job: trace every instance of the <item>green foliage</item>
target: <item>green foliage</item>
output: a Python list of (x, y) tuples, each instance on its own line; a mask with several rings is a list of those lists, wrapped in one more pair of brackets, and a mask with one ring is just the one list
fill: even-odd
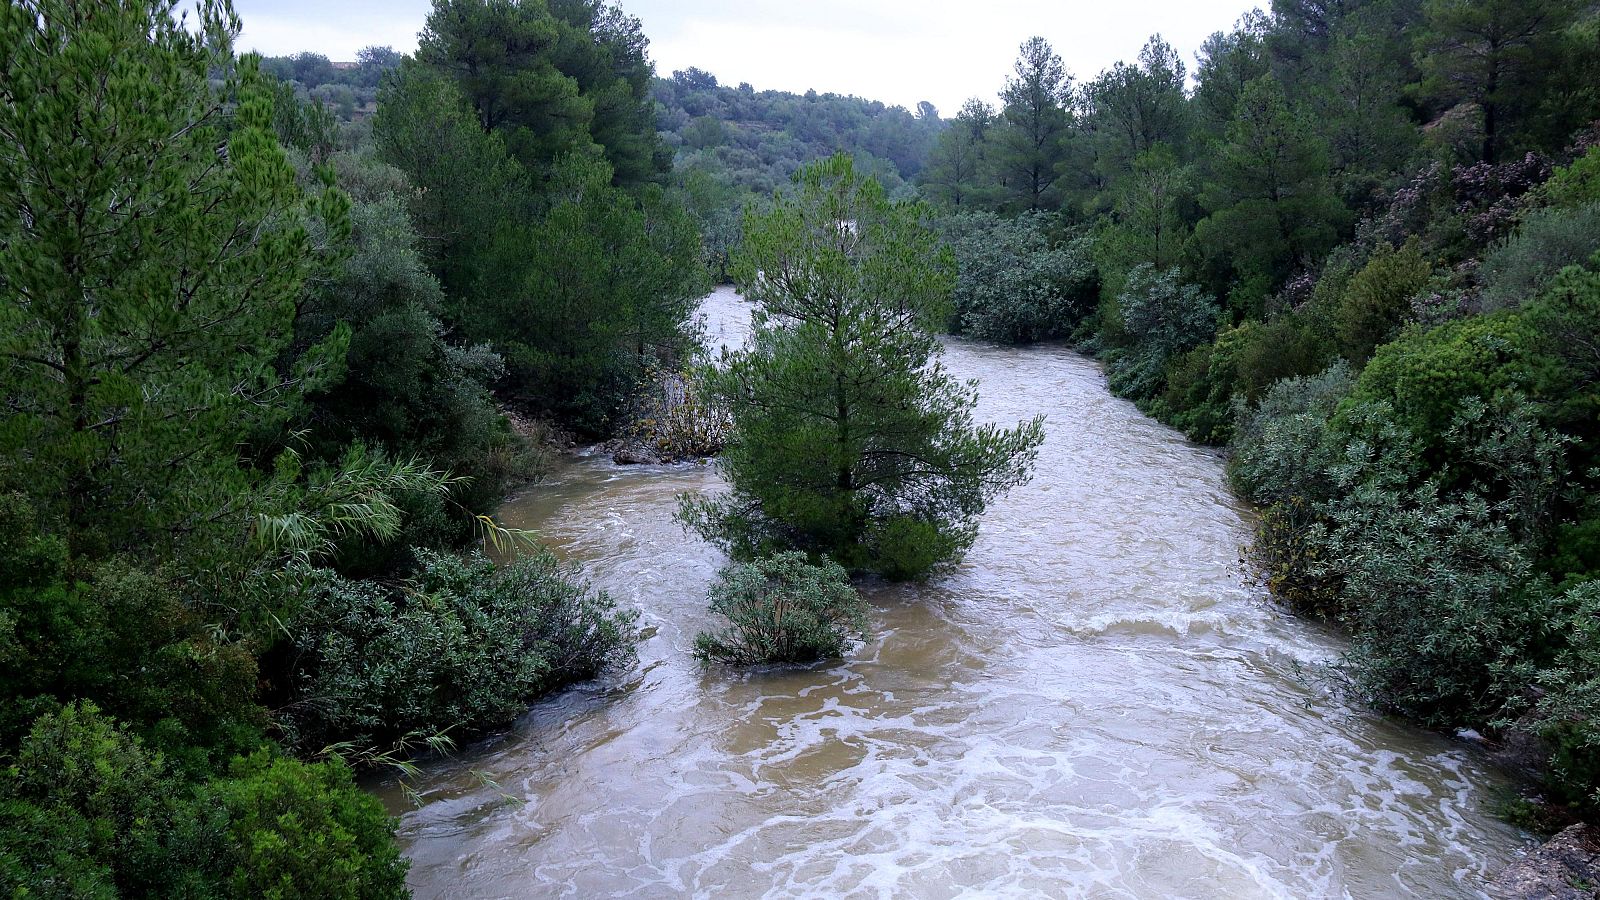
[(1555, 777), (1550, 780), (1561, 801), (1590, 809), (1600, 808), (1600, 582), (1587, 581), (1562, 594), (1554, 604), (1559, 611), (1556, 628), (1566, 641), (1549, 665), (1536, 672), (1537, 683), (1543, 694), (1536, 709), (1541, 729), (1554, 748), (1551, 765)]
[(274, 898), (281, 900), (310, 896), (356, 900), (374, 900), (410, 896), (403, 879), (409, 865), (392, 841), (394, 826), (376, 799), (354, 787), (348, 768), (335, 760), (309, 765), (262, 752), (236, 760), (227, 778), (211, 782), (202, 789), (199, 804), (225, 809), (228, 823), (219, 837), (226, 850), (225, 890), (230, 896)]
[(1052, 235), (1052, 222), (1046, 214), (1027, 214), (1007, 220), (988, 213), (970, 213), (941, 220), (940, 226), (946, 244), (954, 254), (959, 269), (953, 292), (955, 306), (950, 331), (1002, 343), (1021, 343), (1065, 337), (1091, 309), (1097, 286), (1085, 239), (1062, 241)]
[(1316, 375), (1286, 379), (1275, 384), (1256, 406), (1241, 408), (1233, 439), (1228, 473), (1235, 488), (1250, 501), (1265, 507), (1296, 498), (1318, 503), (1333, 497), (1329, 470), (1334, 463), (1328, 430), (1330, 420), (1354, 385), (1349, 366), (1341, 362)]
[(568, 158), (555, 173), (551, 209), (535, 227), (505, 231), (497, 243), (508, 281), (468, 310), (463, 319), (467, 335), (494, 343), (506, 359), (512, 396), (534, 410), (549, 413), (591, 434), (606, 434), (650, 365), (675, 360), (690, 348), (686, 324), (697, 300), (707, 286), (693, 221), (657, 187), (635, 196), (610, 186), (611, 174), (605, 165)]
[(407, 896), (403, 879), (407, 865), (392, 842), (393, 824), (376, 800), (354, 786), (348, 770), (336, 762), (309, 765), (259, 752), (236, 760), (227, 776), (191, 785), (176, 776), (163, 759), (90, 703), (76, 703), (39, 719), (24, 739), (10, 768), (0, 771), (0, 888), (15, 896), (110, 897), (124, 896), (389, 898)]
[(604, 157), (618, 184), (637, 185), (660, 178), (670, 159), (659, 145), (649, 87), (651, 69), (639, 20), (599, 0), (558, 0), (548, 3), (520, 3), (509, 0), (436, 0), (419, 40), (416, 61), (446, 75), (458, 85), (482, 129), (502, 136), (511, 155), (537, 176), (547, 175), (564, 156)]
[(634, 615), (617, 610), (608, 595), (593, 592), (543, 549), (500, 567), (476, 555), (464, 558), (418, 550), (419, 569), (414, 578), (395, 586), (345, 579), (327, 571), (300, 573), (298, 612), (287, 621), (293, 644), (292, 695), (284, 725), (298, 747), (314, 750), (334, 741), (380, 747), (412, 733), (434, 734), (453, 729), (471, 733), (502, 726), (521, 714), (534, 698), (569, 683), (590, 677), (632, 651)]
[(1542, 209), (1531, 212), (1515, 233), (1497, 245), (1484, 255), (1479, 271), (1479, 279), (1482, 286), (1482, 306), (1487, 310), (1514, 309), (1537, 297), (1563, 267), (1586, 264), (1600, 249), (1600, 201), (1577, 207)]
[(930, 151), (945, 125), (931, 106), (920, 105), (916, 111), (856, 97), (810, 91), (803, 94), (719, 84), (714, 75), (693, 67), (653, 81), (651, 92), (659, 108), (659, 126), (667, 143), (677, 149), (676, 170), (704, 173), (727, 186), (737, 199), (727, 207), (731, 212), (782, 187), (802, 165), (844, 151), (886, 185), (891, 194), (900, 194), (931, 162)]
[(1555, 170), (1551, 177), (1539, 189), (1540, 196), (1552, 206), (1570, 209), (1600, 202), (1600, 145), (1599, 143), (1569, 165)]
[(1525, 357), (1525, 334), (1517, 320), (1502, 316), (1467, 319), (1424, 331), (1414, 331), (1380, 348), (1362, 372), (1350, 399), (1356, 403), (1385, 402), (1392, 408), (1397, 423), (1432, 445), (1458, 412), (1461, 399), (1469, 397), (1489, 398), (1500, 390), (1517, 386), (1519, 362)]
[(804, 554), (792, 551), (777, 553), (723, 568), (710, 591), (710, 609), (729, 620), (729, 626), (719, 633), (700, 633), (695, 639), (695, 655), (703, 661), (745, 665), (761, 663), (801, 663), (841, 656), (855, 641), (867, 639), (870, 608), (850, 583), (845, 570), (831, 560), (811, 565)]
[(1478, 140), (1473, 148), (1480, 158), (1491, 163), (1510, 158), (1539, 136), (1554, 136), (1558, 141), (1590, 119), (1595, 109), (1591, 98), (1557, 89), (1559, 75), (1568, 63), (1567, 52), (1592, 53), (1592, 48), (1569, 47), (1564, 37), (1584, 6), (1576, 0), (1428, 0), (1423, 4), (1424, 24), (1416, 31), (1424, 77), (1420, 91), (1442, 109), (1460, 103), (1471, 104)]
[(1010, 211), (1052, 209), (1059, 205), (1059, 192), (1055, 189), (1068, 131), (1071, 125), (1072, 80), (1059, 56), (1044, 38), (1035, 36), (1020, 45), (1014, 72), (1001, 93), (1002, 106), (994, 132), (989, 158), (1001, 185), (1002, 205)]
[(1217, 150), (1201, 199), (1210, 214), (1195, 227), (1194, 240), (1201, 256), (1221, 260), (1220, 265), (1242, 279), (1263, 279), (1273, 287), (1332, 248), (1344, 225), (1345, 211), (1327, 182), (1327, 146), (1313, 131), (1304, 112), (1292, 104), (1275, 78), (1264, 76), (1249, 83), (1241, 93), (1224, 143)]
[(940, 133), (929, 155), (927, 167), (923, 172), (920, 181), (924, 194), (934, 202), (957, 211), (986, 205), (991, 193), (989, 164), (987, 159), (989, 134), (995, 120), (995, 113), (985, 101), (974, 98), (963, 105), (955, 120)]
[(743, 289), (758, 305), (752, 344), (707, 375), (708, 392), (732, 411), (734, 436), (720, 463), (732, 490), (718, 497), (686, 497), (680, 514), (687, 525), (742, 558), (791, 547), (831, 557), (847, 567), (912, 578), (959, 557), (976, 534), (975, 520), (992, 497), (1024, 480), (1043, 431), (1039, 419), (1010, 430), (972, 423), (975, 386), (954, 381), (937, 363), (938, 343), (930, 332), (946, 320), (954, 262), (939, 249), (920, 206), (890, 202), (876, 181), (858, 175), (850, 159), (840, 156), (802, 169), (793, 196), (777, 198), (772, 210), (747, 216), (745, 244), (734, 268)]
[(1195, 285), (1182, 283), (1177, 269), (1158, 271), (1148, 265), (1140, 265), (1128, 274), (1125, 288), (1117, 299), (1116, 310), (1120, 326), (1121, 344), (1106, 354), (1109, 382), (1112, 390), (1122, 396), (1145, 401), (1163, 389), (1166, 366), (1175, 356), (1199, 345), (1215, 334), (1220, 312), (1215, 300)]
[(1332, 315), (1340, 348), (1345, 359), (1357, 365), (1364, 363), (1377, 347), (1387, 342), (1412, 314), (1413, 298), (1428, 285), (1433, 267), (1413, 242), (1398, 250), (1386, 245), (1379, 248), (1364, 267), (1350, 279)]
[[(203, 3), (197, 32), (174, 20), (167, 2), (92, 7), (50, 0), (0, 10), (0, 77), (9, 98), (0, 112), (0, 252), (0, 374), (9, 403), (0, 438), (15, 480), (64, 522), (73, 551), (195, 540), (249, 483), (237, 447), (252, 429), (279, 425), (294, 396), (319, 383), (343, 346), (339, 331), (283, 378), (270, 364), (288, 341), (301, 282), (318, 268), (305, 224), (314, 217), (333, 238), (343, 233), (348, 200), (331, 187), (308, 197), (272, 133), (273, 92), (248, 56), (236, 65), (228, 55), (231, 9)], [(219, 93), (206, 81), (214, 68), (228, 75)]]

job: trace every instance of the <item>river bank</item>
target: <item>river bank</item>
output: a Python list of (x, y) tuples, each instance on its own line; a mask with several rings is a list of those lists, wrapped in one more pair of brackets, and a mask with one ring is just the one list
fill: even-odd
[[(868, 585), (876, 640), (837, 666), (740, 674), (699, 667), (687, 653), (695, 632), (709, 623), (703, 595), (722, 558), (672, 522), (676, 494), (715, 487), (715, 471), (699, 466), (621, 466), (601, 457), (561, 459), (544, 483), (505, 504), (502, 522), (530, 529), (644, 617), (639, 666), (536, 706), (510, 733), (428, 768), (418, 785), (425, 805), (411, 810), (391, 791), (418, 896), (761, 896), (779, 892), (944, 897), (966, 889), (1064, 896), (1204, 897), (1475, 896), (1527, 843), (1492, 813), (1503, 780), (1474, 747), (1373, 714), (1329, 695), (1305, 675), (1341, 651), (1338, 636), (1279, 611), (1237, 564), (1251, 515), (1227, 490), (1218, 453), (1194, 445), (1107, 393), (1097, 364), (1062, 347), (1000, 348), (953, 341), (945, 361), (958, 376), (980, 378), (981, 416), (1006, 422), (1042, 409), (1050, 417), (1036, 479), (995, 505), (968, 560), (950, 577), (928, 585)], [(736, 297), (713, 295), (707, 310), (737, 323)]]

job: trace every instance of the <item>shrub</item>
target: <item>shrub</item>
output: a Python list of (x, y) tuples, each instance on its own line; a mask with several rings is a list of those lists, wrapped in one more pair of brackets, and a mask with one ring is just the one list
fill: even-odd
[(392, 840), (393, 824), (376, 799), (358, 789), (341, 763), (306, 764), (261, 751), (236, 760), (228, 776), (191, 786), (137, 738), (90, 703), (82, 701), (40, 718), (20, 745), (12, 767), (0, 771), (0, 891), (8, 896), (320, 897), (366, 900), (407, 896), (403, 880), (407, 864)]
[(1600, 201), (1600, 144), (1589, 148), (1587, 152), (1567, 166), (1556, 169), (1552, 176), (1537, 190), (1543, 200), (1556, 207), (1573, 208)]
[(1449, 323), (1427, 331), (1414, 331), (1380, 348), (1362, 372), (1351, 394), (1351, 404), (1383, 402), (1391, 406), (1397, 422), (1433, 446), (1458, 411), (1463, 397), (1488, 398), (1525, 380), (1527, 334), (1517, 319), (1502, 315), (1467, 319)]
[(1568, 590), (1558, 601), (1562, 619), (1556, 630), (1564, 637), (1564, 646), (1549, 665), (1538, 671), (1535, 679), (1543, 695), (1535, 710), (1539, 728), (1552, 745), (1552, 777), (1547, 779), (1560, 801), (1600, 810), (1600, 581), (1589, 581)]
[(1130, 399), (1143, 400), (1154, 396), (1162, 387), (1166, 367), (1174, 356), (1202, 344), (1215, 333), (1220, 312), (1215, 299), (1196, 286), (1181, 283), (1177, 268), (1159, 272), (1147, 264), (1135, 267), (1128, 275), (1127, 286), (1116, 303), (1124, 345), (1107, 353), (1109, 382), (1113, 391)]
[(184, 765), (209, 766), (208, 750), (228, 749), (243, 735), (247, 740), (265, 720), (255, 701), (256, 664), (244, 646), (218, 639), (167, 579), (120, 559), (79, 566), (81, 578), (69, 584), (61, 542), (37, 533), (32, 508), (18, 496), (0, 497), (0, 623), (0, 645), (11, 644), (9, 652), (0, 652), (0, 746), (12, 746), (39, 716), (81, 697), (130, 724), (136, 733), (173, 754), (184, 748)]
[(730, 626), (718, 633), (700, 633), (695, 640), (695, 655), (703, 661), (744, 665), (762, 663), (799, 663), (840, 656), (853, 641), (867, 638), (869, 607), (851, 585), (844, 569), (832, 561), (810, 564), (804, 554), (790, 550), (724, 568), (710, 591), (710, 610), (727, 618)]
[(1570, 209), (1541, 209), (1530, 213), (1517, 231), (1486, 254), (1479, 269), (1483, 307), (1488, 310), (1516, 308), (1537, 297), (1564, 267), (1586, 263), (1600, 248), (1600, 201)]
[(336, 760), (307, 764), (262, 752), (236, 760), (229, 778), (210, 783), (201, 792), (200, 804), (226, 810), (227, 824), (220, 841), (226, 849), (223, 883), (229, 896), (288, 900), (309, 896), (337, 900), (377, 900), (410, 896), (404, 881), (408, 864), (392, 840), (394, 825), (377, 800), (354, 786), (348, 768)]
[(632, 651), (634, 614), (617, 610), (609, 595), (591, 591), (543, 549), (500, 567), (477, 555), (462, 557), (419, 550), (420, 570), (412, 580), (397, 586), (345, 579), (327, 571), (308, 573), (300, 612), (292, 621), (294, 661), (291, 666), (294, 698), (285, 715), (286, 730), (299, 746), (315, 749), (327, 742), (348, 740), (366, 746), (391, 742), (412, 733), (436, 734), (455, 727), (470, 732), (501, 726), (523, 712), (532, 699), (568, 683), (590, 677)]
[(1264, 506), (1298, 498), (1318, 503), (1332, 496), (1328, 470), (1334, 461), (1328, 438), (1328, 423), (1354, 383), (1348, 366), (1340, 361), (1318, 375), (1278, 381), (1257, 406), (1239, 408), (1228, 474), (1237, 490), (1250, 501)]
[(1431, 266), (1413, 241), (1399, 251), (1384, 245), (1349, 282), (1334, 313), (1334, 321), (1342, 352), (1353, 363), (1364, 363), (1378, 346), (1388, 341), (1411, 312), (1412, 298), (1428, 286)]
[(633, 405), (629, 425), (623, 430), (626, 442), (646, 450), (661, 462), (704, 459), (716, 456), (726, 446), (731, 428), (731, 418), (727, 409), (708, 395), (700, 373), (691, 369), (679, 372), (653, 368), (646, 378), (649, 388)]
[(1358, 691), (1375, 704), (1442, 727), (1482, 722), (1500, 712), (1507, 699), (1498, 678), (1502, 670), (1539, 640), (1552, 622), (1527, 552), (1481, 498), (1469, 494), (1443, 498), (1431, 484), (1409, 492), (1393, 492), (1365, 485), (1335, 511), (1328, 551), (1343, 582), (1343, 613), (1355, 628), (1355, 640), (1345, 664)]
[(1026, 213), (1014, 219), (1003, 219), (987, 212), (950, 217), (941, 223), (944, 241), (954, 252), (959, 271), (952, 295), (954, 306), (950, 331), (1000, 343), (1024, 343), (1067, 336), (1091, 308), (1098, 286), (1087, 240), (1059, 241), (1050, 236), (1051, 218), (1044, 213)]

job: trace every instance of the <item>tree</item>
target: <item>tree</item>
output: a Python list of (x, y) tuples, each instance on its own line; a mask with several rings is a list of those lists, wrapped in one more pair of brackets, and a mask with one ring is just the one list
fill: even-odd
[(1320, 132), (1328, 143), (1341, 188), (1341, 196), (1351, 203), (1366, 202), (1389, 173), (1396, 170), (1416, 145), (1419, 134), (1400, 102), (1408, 74), (1404, 55), (1399, 52), (1394, 31), (1385, 20), (1358, 16), (1338, 27), (1327, 55), (1327, 77), (1311, 92)]
[(993, 110), (979, 98), (972, 98), (964, 105), (953, 122), (940, 133), (929, 156), (928, 163), (922, 174), (921, 183), (933, 199), (958, 210), (975, 205), (983, 194), (987, 175), (985, 159), (987, 137), (994, 120)]
[(689, 345), (684, 326), (706, 284), (699, 237), (688, 214), (653, 185), (635, 195), (612, 186), (610, 168), (602, 161), (568, 157), (549, 180), (551, 208), (539, 222), (502, 231), (490, 253), (500, 266), (462, 320), (468, 338), (492, 343), (507, 360), (509, 394), (537, 412), (552, 414), (589, 434), (605, 434), (651, 362), (673, 362)]
[(1215, 32), (1202, 43), (1197, 70), (1197, 85), (1193, 99), (1197, 124), (1207, 135), (1220, 138), (1234, 118), (1238, 102), (1248, 84), (1270, 72), (1265, 40), (1269, 24), (1259, 10), (1241, 17), (1232, 33)]
[(1051, 208), (1057, 203), (1053, 192), (1071, 120), (1068, 108), (1071, 101), (1072, 79), (1067, 73), (1061, 59), (1042, 37), (1033, 37), (1021, 45), (1013, 76), (1001, 94), (1003, 106), (995, 136), (994, 164), (1002, 188), (1013, 208), (1033, 210)]
[(1172, 148), (1164, 144), (1159, 144), (1134, 159), (1130, 172), (1118, 182), (1111, 221), (1101, 226), (1094, 250), (1107, 291), (1113, 296), (1119, 291), (1126, 273), (1141, 264), (1147, 264), (1162, 272), (1177, 265), (1191, 231), (1180, 211), (1180, 205), (1192, 198), (1192, 166), (1181, 166)]
[(1194, 237), (1204, 251), (1225, 260), (1225, 265), (1247, 281), (1265, 281), (1269, 288), (1281, 283), (1298, 266), (1306, 265), (1333, 246), (1346, 213), (1328, 184), (1328, 158), (1325, 144), (1313, 133), (1304, 115), (1289, 104), (1275, 78), (1265, 76), (1249, 83), (1240, 99), (1226, 140), (1211, 163), (1212, 175), (1201, 198), (1211, 214), (1197, 226)]
[(595, 0), (437, 0), (421, 35), (416, 60), (452, 78), (475, 111), (482, 129), (502, 134), (512, 155), (537, 175), (546, 174), (560, 156), (570, 153), (603, 155), (611, 165), (616, 183), (632, 185), (653, 180), (666, 170), (669, 160), (656, 138), (653, 103), (648, 98), (650, 66), (639, 21)]
[(1119, 62), (1086, 87), (1086, 101), (1090, 111), (1090, 127), (1098, 144), (1097, 163), (1103, 176), (1113, 181), (1132, 167), (1135, 159), (1162, 144), (1177, 146), (1183, 143), (1186, 116), (1185, 67), (1172, 46), (1155, 34), (1140, 52), (1137, 66)]
[[(85, 5), (64, 0), (41, 0), (0, 9), (0, 375), (6, 400), (0, 443), (12, 461), (10, 476), (60, 519), (74, 551), (177, 540), (204, 530), (233, 505), (248, 478), (238, 452), (242, 442), (286, 413), (290, 397), (314, 385), (342, 351), (342, 330), (283, 379), (271, 364), (290, 337), (301, 283), (318, 265), (305, 222), (317, 215), (335, 241), (347, 230), (348, 199), (332, 188), (308, 199), (272, 132), (271, 89), (249, 56), (235, 65), (229, 48), (235, 18), (225, 3), (202, 2), (197, 33), (173, 18), (173, 2)], [(221, 94), (206, 82), (214, 70), (227, 75)]]
[(792, 195), (778, 198), (770, 211), (747, 214), (744, 245), (735, 262), (736, 279), (757, 305), (752, 345), (708, 375), (708, 389), (731, 408), (735, 435), (721, 462), (732, 490), (723, 496), (686, 498), (679, 514), (688, 525), (742, 559), (790, 547), (832, 557), (848, 568), (880, 572), (891, 577), (917, 577), (960, 557), (976, 535), (975, 520), (994, 496), (1025, 480), (1043, 431), (1040, 418), (1008, 430), (972, 422), (976, 386), (955, 381), (938, 364), (939, 345), (930, 332), (947, 318), (953, 263), (923, 223), (926, 211), (918, 205), (888, 201), (880, 184), (858, 175), (850, 158), (839, 155), (801, 169)]
[(1424, 79), (1422, 87), (1427, 97), (1445, 105), (1467, 102), (1476, 105), (1481, 129), (1481, 159), (1497, 163), (1511, 150), (1519, 131), (1527, 128), (1548, 83), (1561, 69), (1564, 31), (1574, 22), (1581, 7), (1577, 0), (1428, 0), (1424, 7), (1426, 22), (1418, 38)]

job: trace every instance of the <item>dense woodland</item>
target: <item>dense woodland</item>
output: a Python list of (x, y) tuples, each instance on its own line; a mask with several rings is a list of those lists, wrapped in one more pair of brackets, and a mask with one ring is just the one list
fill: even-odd
[[(1281, 0), (1210, 38), (1192, 67), (1158, 37), (1108, 72), (1076, 78), (1043, 37), (1027, 40), (997, 96), (970, 100), (952, 120), (851, 98), (725, 87), (699, 69), (656, 78), (639, 21), (601, 0), (437, 0), (411, 57), (372, 47), (347, 69), (310, 54), (266, 60), (233, 52), (239, 23), (226, 3), (209, 0), (180, 27), (174, 1), (14, 0), (0, 11), (0, 852), (0, 891), (26, 896), (400, 896), (405, 886), (391, 819), (351, 779), (510, 723), (535, 697), (629, 659), (635, 617), (491, 514), (509, 488), (539, 478), (544, 427), (599, 440), (630, 429), (662, 372), (680, 380), (699, 417), (689, 451), (722, 452), (728, 494), (683, 498), (682, 521), (734, 557), (709, 599), (731, 624), (696, 647), (708, 662), (796, 661), (840, 654), (867, 626), (850, 574), (934, 577), (969, 546), (986, 502), (1027, 477), (1043, 424), (975, 425), (972, 390), (938, 368), (940, 330), (1005, 343), (1068, 339), (1104, 360), (1111, 389), (1199, 441), (1228, 446), (1236, 489), (1264, 510), (1252, 556), (1283, 603), (1348, 628), (1354, 643), (1328, 683), (1430, 727), (1473, 729), (1540, 748), (1544, 823), (1600, 806), (1600, 510), (1595, 504), (1600, 428), (1600, 9), (1580, 0)], [(714, 279), (733, 279), (757, 307), (753, 345), (716, 366), (700, 366), (693, 306)]]

